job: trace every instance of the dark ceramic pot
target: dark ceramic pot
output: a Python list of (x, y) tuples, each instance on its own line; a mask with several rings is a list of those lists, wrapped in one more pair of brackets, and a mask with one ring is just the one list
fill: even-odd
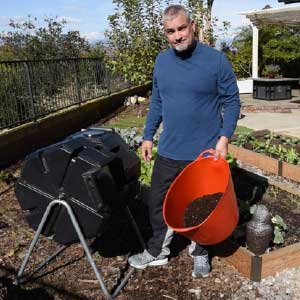
[(262, 205), (258, 205), (256, 210), (253, 215), (252, 219), (247, 223), (246, 230), (246, 242), (249, 249), (252, 252), (256, 255), (262, 255), (268, 248), (273, 237), (273, 228), (271, 222), (271, 216), (267, 208)]

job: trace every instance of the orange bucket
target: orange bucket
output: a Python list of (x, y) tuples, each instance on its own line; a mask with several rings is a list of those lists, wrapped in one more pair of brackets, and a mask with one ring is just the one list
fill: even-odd
[[(187, 166), (176, 178), (170, 187), (165, 198), (163, 208), (163, 215), (165, 222), (170, 228), (186, 237), (203, 245), (211, 245), (216, 244), (224, 240), (231, 235), (238, 222), (239, 216), (238, 208), (229, 166), (226, 160), (222, 158), (215, 160), (213, 156), (214, 150), (210, 149), (202, 152), (197, 159)], [(192, 201), (205, 195), (215, 194), (216, 193), (222, 193), (223, 195), (214, 209), (202, 223), (192, 227), (184, 227), (184, 218), (185, 210)], [(203, 157), (207, 152), (210, 156)]]

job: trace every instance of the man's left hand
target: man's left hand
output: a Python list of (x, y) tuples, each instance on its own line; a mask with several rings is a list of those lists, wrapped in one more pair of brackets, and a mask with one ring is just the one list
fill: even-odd
[(215, 155), (215, 159), (219, 159), (220, 156), (224, 158), (225, 159), (228, 152), (228, 147), (229, 139), (225, 136), (221, 136), (218, 141), (215, 148), (216, 152)]

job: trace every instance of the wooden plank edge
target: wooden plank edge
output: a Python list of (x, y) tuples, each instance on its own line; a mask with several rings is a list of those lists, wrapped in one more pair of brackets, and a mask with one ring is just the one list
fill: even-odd
[(286, 269), (300, 266), (300, 243), (297, 243), (266, 253), (262, 255), (262, 264), (261, 277), (263, 278), (276, 275), (277, 272), (281, 272)]
[[(217, 256), (223, 261), (231, 265), (237, 269), (241, 274), (250, 279), (254, 281), (259, 281), (264, 278), (276, 275), (276, 273), (284, 271), (286, 269), (300, 266), (300, 243), (293, 244), (264, 254), (260, 256), (256, 256), (250, 251), (244, 247), (237, 247), (233, 242), (227, 241), (226, 247), (232, 247), (226, 250), (226, 254), (219, 253), (217, 252)], [(222, 246), (221, 249), (222, 252)]]
[(300, 165), (294, 165), (286, 162), (282, 162), (276, 159), (267, 156), (263, 154), (254, 152), (255, 151), (250, 150), (230, 144), (229, 143), (228, 149), (230, 153), (232, 153), (235, 158), (240, 160), (251, 165), (253, 165), (267, 172), (273, 173), (273, 174), (299, 182), (300, 182)]

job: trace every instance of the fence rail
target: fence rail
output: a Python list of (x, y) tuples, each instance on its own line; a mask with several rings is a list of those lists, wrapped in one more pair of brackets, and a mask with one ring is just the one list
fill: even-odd
[(107, 69), (102, 60), (94, 58), (76, 58), (72, 59), (61, 59), (29, 61), (0, 61), (0, 129), (10, 128), (30, 121), (34, 121), (50, 113), (75, 105), (79, 105), (84, 102), (99, 97), (104, 96), (130, 86), (119, 76), (113, 76)]

